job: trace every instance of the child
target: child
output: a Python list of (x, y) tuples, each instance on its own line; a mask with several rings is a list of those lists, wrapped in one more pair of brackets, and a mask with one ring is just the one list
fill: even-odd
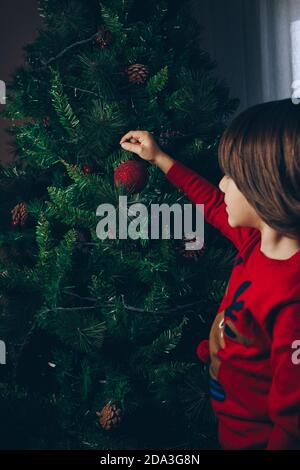
[(209, 338), (197, 346), (197, 354), (199, 359), (210, 363), (210, 393), (212, 405), (218, 419), (219, 439), (222, 449), (300, 449), (300, 226), (300, 108), (287, 99), (257, 105), (245, 111), (235, 118), (223, 135), (219, 147), (219, 163), (224, 175), (219, 185), (220, 190), (198, 174), (162, 152), (149, 132), (139, 131), (128, 132), (120, 141), (123, 148), (158, 166), (166, 175), (168, 180), (183, 191), (192, 202), (204, 205), (205, 220), (217, 228), (232, 241), (238, 251), (227, 288), (214, 321)]

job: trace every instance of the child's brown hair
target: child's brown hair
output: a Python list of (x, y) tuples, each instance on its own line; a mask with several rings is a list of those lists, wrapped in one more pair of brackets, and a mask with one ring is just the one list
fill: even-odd
[(220, 141), (218, 157), (220, 167), (222, 171), (233, 179), (236, 185), (261, 218), (270, 226), (277, 231), (290, 237), (300, 239), (300, 105), (294, 105), (291, 99), (287, 99), (259, 104), (247, 109), (237, 116), (225, 131)]

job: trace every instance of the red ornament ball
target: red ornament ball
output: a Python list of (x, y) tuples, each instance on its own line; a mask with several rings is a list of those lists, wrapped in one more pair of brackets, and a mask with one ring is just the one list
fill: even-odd
[(86, 174), (90, 174), (94, 171), (93, 170), (92, 166), (88, 165), (84, 165), (83, 168), (83, 172)]
[(114, 182), (117, 187), (122, 186), (128, 190), (132, 190), (134, 192), (140, 192), (146, 185), (148, 181), (148, 173), (146, 168), (144, 164), (136, 160), (127, 160), (119, 165), (114, 172)]
[(47, 116), (43, 119), (43, 125), (45, 128), (49, 128), (50, 126), (50, 118), (51, 117)]
[(198, 345), (196, 349), (196, 354), (201, 362), (206, 363), (208, 363), (210, 359), (209, 341), (207, 340), (202, 340)]

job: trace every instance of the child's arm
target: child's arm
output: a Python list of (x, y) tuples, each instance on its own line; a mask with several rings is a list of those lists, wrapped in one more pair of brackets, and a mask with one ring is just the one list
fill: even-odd
[(160, 149), (152, 135), (147, 131), (131, 131), (122, 137), (120, 143), (124, 149), (135, 153), (145, 160), (159, 167), (165, 173), (168, 180), (174, 185), (182, 190), (190, 200), (196, 204), (204, 204), (204, 216), (206, 221), (218, 229), (237, 246), (238, 250), (246, 238), (250, 236), (257, 229), (240, 227), (232, 228), (228, 223), (228, 216), (225, 209), (224, 194), (216, 187), (211, 183), (192, 170), (186, 167), (181, 163), (175, 160)]
[(283, 450), (296, 449), (300, 450), (300, 301), (295, 303), (286, 305), (277, 313), (273, 330), (273, 336), (271, 362), (273, 378), (268, 400), (269, 412), (271, 418), (274, 423), (274, 427), (269, 440), (267, 450)]
[(166, 174), (167, 179), (174, 185), (182, 190), (193, 203), (204, 204), (204, 216), (206, 221), (221, 231), (221, 233), (231, 240), (238, 249), (240, 248), (246, 238), (248, 238), (257, 229), (244, 227), (239, 227), (233, 228), (228, 223), (228, 215), (226, 211), (226, 206), (224, 202), (224, 193), (207, 180), (194, 171), (188, 168), (178, 161), (174, 163)]

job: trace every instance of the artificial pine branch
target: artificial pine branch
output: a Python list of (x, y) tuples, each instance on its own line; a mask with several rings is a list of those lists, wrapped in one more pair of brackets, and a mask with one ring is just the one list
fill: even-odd
[(46, 63), (42, 61), (43, 65), (42, 67), (39, 67), (34, 70), (37, 72), (44, 71), (50, 64), (60, 58), (67, 52), (76, 47), (80, 45), (86, 44), (92, 41), (97, 37), (98, 33), (98, 31), (88, 38), (80, 41), (77, 41), (71, 44), (65, 48), (59, 53), (55, 56), (50, 58)]

